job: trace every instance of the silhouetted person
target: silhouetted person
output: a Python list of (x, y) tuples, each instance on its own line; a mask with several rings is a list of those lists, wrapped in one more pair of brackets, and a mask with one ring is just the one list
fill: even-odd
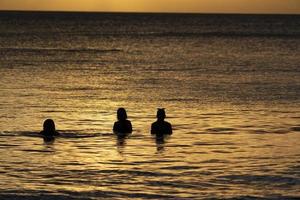
[(57, 136), (60, 135), (56, 130), (55, 128), (55, 124), (53, 120), (52, 119), (48, 119), (44, 121), (43, 126), (43, 131), (40, 132), (41, 136), (42, 134), (45, 142), (50, 142), (54, 140), (56, 135)]
[(157, 121), (153, 123), (152, 122), (151, 129), (151, 134), (156, 135), (156, 138), (159, 139), (163, 138), (164, 135), (171, 135), (172, 133), (172, 127), (170, 123), (164, 120), (166, 117), (165, 110), (163, 109), (158, 109), (157, 114)]
[(113, 130), (113, 132), (117, 135), (121, 137), (126, 135), (132, 133), (132, 126), (130, 121), (128, 120), (127, 119), (127, 114), (125, 109), (123, 108), (119, 108), (117, 111), (117, 117), (118, 121), (114, 123)]

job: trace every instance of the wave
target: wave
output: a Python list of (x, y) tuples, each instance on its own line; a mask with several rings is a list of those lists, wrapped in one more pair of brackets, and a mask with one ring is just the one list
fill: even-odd
[(222, 142), (224, 143), (220, 142), (219, 143), (205, 142), (196, 142), (194, 143), (193, 144), (193, 145), (200, 146), (231, 146), (235, 145), (235, 143), (227, 142)]
[(177, 170), (175, 171), (182, 170), (195, 170), (199, 169), (199, 167), (193, 166), (171, 166), (169, 167), (163, 167), (160, 169), (171, 170)]
[(224, 163), (230, 163), (230, 162), (226, 160), (214, 159), (211, 159), (207, 160), (201, 161), (201, 163), (209, 164)]
[(0, 51), (13, 51), (32, 52), (66, 52), (75, 53), (73, 52), (83, 53), (87, 52), (88, 53), (98, 53), (115, 52), (120, 52), (123, 50), (121, 49), (106, 49), (88, 48), (69, 48), (71, 49), (65, 48), (42, 48), (38, 47), (34, 48), (13, 47), (8, 47), (6, 48), (0, 48)]
[(253, 126), (244, 126), (246, 127), (240, 126), (240, 129), (223, 127), (208, 128), (203, 131), (197, 133), (200, 134), (237, 134), (243, 132), (245, 132), (251, 134), (288, 134), (292, 132), (298, 132), (300, 131), (300, 127), (299, 126), (285, 127), (271, 127), (268, 129), (258, 129)]
[[(175, 199), (177, 195), (159, 194), (143, 192), (131, 191), (124, 192), (121, 190), (100, 191), (100, 190), (83, 191), (77, 192), (79, 191), (72, 191), (61, 189), (59, 193), (51, 191), (43, 190), (9, 190), (4, 192), (0, 192), (0, 199), (28, 200), (38, 200), (42, 199), (53, 200), (76, 200), (81, 199), (85, 200), (100, 199), (171, 199)], [(58, 185), (61, 182), (57, 182)]]
[(289, 129), (272, 129), (268, 130), (260, 129), (249, 130), (250, 133), (255, 134), (287, 134), (291, 132), (291, 131), (295, 131), (297, 130), (293, 130), (293, 128)]
[[(58, 138), (91, 138), (103, 136), (114, 136), (114, 134), (110, 133), (93, 133), (95, 134), (87, 133), (83, 133), (76, 131), (59, 131), (60, 135)], [(42, 136), (39, 132), (27, 131), (16, 131), (12, 132), (6, 131), (2, 131), (4, 132), (0, 132), (0, 137), (15, 137), (19, 136), (32, 137), (42, 137)]]
[(262, 196), (238, 196), (230, 198), (223, 197), (217, 198), (213, 197), (215, 198), (205, 198), (205, 200), (299, 200), (299, 197), (295, 196), (275, 195), (277, 196), (271, 195), (273, 196), (260, 197)]
[[(249, 126), (251, 127), (245, 127), (245, 129), (241, 129), (229, 128), (223, 127), (209, 128), (202, 130), (186, 133), (187, 134), (195, 135), (198, 134), (203, 134), (224, 135), (228, 135), (244, 133), (247, 134), (283, 134), (296, 133), (300, 132), (300, 126), (294, 126), (283, 128), (258, 129), (253, 128), (255, 127)], [(112, 133), (97, 133), (96, 130), (92, 130), (92, 132), (89, 130), (57, 130), (60, 134), (59, 138), (80, 138), (101, 137), (105, 137), (116, 136)], [(34, 137), (42, 137), (39, 133), (35, 131), (0, 131), (0, 137), (13, 137), (17, 136)], [(230, 145), (228, 146), (234, 145), (234, 143), (224, 143), (198, 142), (194, 142), (193, 145), (200, 146)], [(139, 138), (137, 139), (145, 138), (145, 136), (136, 134), (130, 137)], [(189, 145), (174, 145), (176, 146), (189, 147)], [(59, 111), (46, 111), (49, 112), (61, 112)]]
[(295, 177), (286, 176), (276, 175), (254, 175), (246, 174), (244, 175), (235, 175), (219, 176), (217, 179), (220, 181), (235, 183), (244, 184), (248, 185), (251, 184), (255, 184), (259, 182), (268, 184), (269, 183), (276, 183), (279, 188), (281, 184), (284, 185), (296, 185), (300, 184), (300, 179)]
[(62, 34), (64, 37), (77, 35), (81, 36), (94, 37), (145, 37), (200, 37), (259, 37), (294, 38), (300, 38), (300, 33), (296, 32), (287, 33), (279, 32), (253, 32), (231, 31), (224, 32), (220, 31), (213, 31), (211, 32), (118, 32), (96, 33), (90, 33), (82, 32), (84, 33), (58, 32), (45, 33), (43, 32), (32, 32), (20, 33), (16, 32), (4, 33), (0, 33), (0, 37), (15, 37), (22, 36), (41, 35), (47, 37), (53, 36), (53, 34)]
[[(132, 35), (143, 36), (148, 36), (167, 37), (287, 37), (298, 38), (300, 37), (300, 33), (261, 33), (257, 32), (252, 33), (244, 32), (198, 32), (165, 32), (159, 33), (140, 33), (134, 34)], [(122, 34), (125, 35), (127, 34)]]
[(293, 127), (290, 128), (291, 131), (300, 132), (300, 126), (295, 126)]
[(212, 132), (216, 132), (217, 133), (222, 132), (226, 132), (237, 131), (237, 129), (233, 128), (222, 127), (218, 127), (216, 128), (210, 128), (206, 129), (207, 131)]
[[(30, 190), (23, 191), (11, 191), (3, 193), (4, 192), (0, 193), (0, 199), (28, 200), (38, 200), (43, 199), (52, 200), (63, 200), (67, 199), (72, 200), (85, 199), (83, 200), (102, 199), (136, 199), (180, 199), (200, 199), (199, 197), (197, 198), (190, 197), (188, 198), (184, 198), (176, 196), (176, 194), (171, 195), (163, 194), (149, 194), (145, 192), (124, 192), (118, 191), (120, 192), (112, 191), (86, 191), (82, 192), (72, 191), (65, 191), (58, 193), (50, 192), (42, 190), (43, 191), (28, 191)], [(201, 198), (207, 200), (284, 200), (282, 199), (291, 200), (299, 200), (299, 196), (275, 195), (277, 196), (272, 195), (272, 196), (263, 197), (259, 196), (238, 196), (227, 198), (223, 196), (221, 197), (216, 197), (210, 198), (205, 197)], [(155, 182), (150, 184), (158, 187), (160, 182), (156, 183)], [(187, 188), (196, 187), (190, 184), (185, 187)], [(176, 185), (172, 183), (168, 185), (175, 187)], [(198, 183), (199, 186), (204, 184)], [(204, 186), (208, 187), (210, 184)]]

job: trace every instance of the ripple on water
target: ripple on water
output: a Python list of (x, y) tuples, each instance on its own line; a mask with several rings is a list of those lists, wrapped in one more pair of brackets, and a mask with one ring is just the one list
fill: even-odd
[(167, 160), (153, 160), (145, 161), (147, 160), (143, 161), (136, 161), (132, 162), (132, 164), (137, 165), (149, 164), (160, 163), (173, 163), (181, 161), (179, 160), (169, 160), (165, 159)]
[(217, 127), (215, 128), (210, 128), (206, 129), (207, 131), (218, 132), (223, 132), (232, 131), (236, 131), (238, 130), (234, 128), (224, 127)]
[(219, 150), (212, 150), (212, 152), (217, 153), (224, 154), (228, 154), (233, 153), (231, 151)]
[(108, 170), (104, 169), (106, 170), (68, 170), (68, 172), (64, 171), (62, 171), (62, 174), (67, 173), (71, 174), (73, 173), (79, 175), (96, 175), (96, 176), (101, 174), (110, 175), (116, 174), (121, 175), (137, 176), (152, 177), (165, 177), (165, 176), (169, 177), (176, 176), (176, 174), (160, 172), (156, 172), (137, 170), (128, 170), (114, 169)]
[(217, 127), (213, 128), (210, 128), (206, 129), (206, 132), (210, 133), (219, 134), (237, 134), (239, 130), (234, 128), (226, 127)]
[(21, 190), (23, 191), (14, 190), (8, 191), (4, 193), (0, 193), (0, 199), (4, 199), (25, 200), (39, 200), (43, 199), (48, 200), (79, 200), (77, 199), (83, 200), (106, 199), (129, 199), (133, 198), (140, 199), (140, 198), (145, 199), (174, 199), (175, 196), (163, 194), (154, 194), (143, 192), (136, 192), (130, 191), (126, 192), (118, 191), (104, 191), (100, 190), (84, 191), (76, 192), (78, 191), (69, 191), (61, 189), (57, 192), (50, 192), (46, 190)]
[(40, 153), (50, 153), (48, 152), (53, 153), (53, 150), (45, 150), (47, 149), (42, 150), (28, 149), (24, 149), (21, 151), (25, 152)]
[(177, 188), (188, 189), (196, 189), (196, 191), (199, 187), (210, 187), (213, 185), (209, 183), (202, 182), (196, 181), (198, 182), (192, 181), (182, 181), (178, 180), (174, 181), (173, 180), (171, 181), (165, 180), (163, 181), (149, 181), (145, 184), (151, 186), (156, 186), (160, 187), (164, 186), (179, 189)]
[(226, 160), (216, 159), (208, 159), (210, 160), (206, 160), (199, 163), (230, 163), (230, 162)]
[(5, 149), (9, 147), (17, 147), (21, 145), (7, 144), (0, 144), (0, 148), (5, 148)]
[(295, 127), (291, 127), (290, 130), (296, 132), (300, 132), (300, 126), (293, 126)]
[(240, 196), (225, 198), (227, 197), (221, 197), (205, 198), (205, 200), (299, 200), (299, 196), (298, 198), (295, 194), (295, 196), (277, 195), (273, 195), (267, 196), (267, 195), (263, 197), (259, 196), (252, 196), (246, 195), (248, 196)]
[(228, 146), (226, 145), (230, 146), (234, 146), (235, 144), (236, 143), (226, 142), (215, 143), (213, 142), (196, 142), (194, 143), (193, 144), (193, 145), (200, 146)]
[(175, 170), (192, 170), (199, 169), (199, 167), (193, 166), (172, 166), (168, 167), (161, 167), (160, 169)]
[(275, 129), (271, 130), (259, 129), (253, 129), (255, 130), (250, 130), (249, 133), (256, 134), (286, 134), (290, 133), (290, 130), (288, 129)]
[(234, 175), (218, 176), (217, 179), (218, 181), (223, 182), (228, 182), (236, 184), (243, 184), (247, 185), (251, 184), (255, 185), (256, 184), (265, 184), (279, 187), (283, 186), (292, 185), (299, 185), (300, 183), (300, 179), (296, 177), (287, 176), (273, 175), (257, 175), (246, 174), (242, 175)]

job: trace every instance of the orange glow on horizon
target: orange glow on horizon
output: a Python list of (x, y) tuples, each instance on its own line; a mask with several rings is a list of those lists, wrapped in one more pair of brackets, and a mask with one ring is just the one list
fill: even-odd
[(300, 14), (300, 0), (220, 0), (163, 0), (165, 1), (157, 0), (80, 0), (25, 0), (0, 0), (0, 10), (46, 10), (69, 11), (98, 11), (119, 12), (117, 11), (126, 12), (188, 12), (211, 13), (289, 13)]

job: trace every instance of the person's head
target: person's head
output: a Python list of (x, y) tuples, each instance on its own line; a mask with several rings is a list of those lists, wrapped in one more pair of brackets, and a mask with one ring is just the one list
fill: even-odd
[(119, 108), (117, 111), (117, 119), (120, 120), (126, 120), (127, 118), (127, 114), (125, 109), (123, 108)]
[(55, 130), (55, 124), (53, 120), (52, 119), (48, 119), (44, 121), (43, 126), (43, 130), (47, 132), (54, 132)]
[(158, 108), (156, 117), (157, 117), (158, 120), (164, 120), (166, 116), (164, 108)]

